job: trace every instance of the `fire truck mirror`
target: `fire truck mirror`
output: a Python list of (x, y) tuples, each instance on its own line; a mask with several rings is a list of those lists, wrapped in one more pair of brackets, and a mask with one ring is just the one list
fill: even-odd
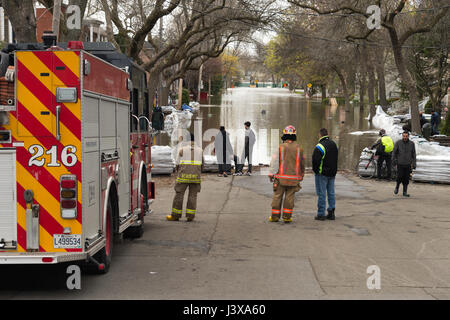
[(33, 191), (28, 189), (24, 191), (24, 197), (25, 201), (27, 204), (31, 204), (33, 201), (34, 196)]
[(90, 62), (88, 60), (84, 60), (84, 75), (86, 76), (90, 74), (91, 70)]

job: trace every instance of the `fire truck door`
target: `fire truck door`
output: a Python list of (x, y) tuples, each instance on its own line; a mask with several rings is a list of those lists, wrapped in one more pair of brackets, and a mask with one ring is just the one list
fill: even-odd
[(32, 136), (37, 137), (50, 137), (55, 135), (56, 119), (56, 99), (53, 93), (53, 84), (52, 59), (53, 53), (48, 51), (36, 52), (20, 51), (16, 53), (17, 77), (17, 99), (18, 131), (18, 135), (22, 137)]

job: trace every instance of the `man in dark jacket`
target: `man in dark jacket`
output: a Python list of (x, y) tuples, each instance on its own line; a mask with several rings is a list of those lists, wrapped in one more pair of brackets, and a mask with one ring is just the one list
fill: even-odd
[(411, 196), (407, 192), (411, 170), (416, 168), (416, 155), (415, 146), (414, 142), (409, 140), (409, 132), (405, 130), (402, 134), (402, 139), (396, 142), (394, 146), (393, 155), (393, 164), (397, 166), (397, 183), (393, 194), (398, 194), (400, 183), (404, 184), (403, 185), (403, 196), (407, 197)]
[(435, 111), (434, 111), (431, 116), (431, 121), (432, 131), (431, 135), (439, 134), (439, 129), (438, 129), (440, 122), (440, 115)]
[[(316, 192), (318, 196), (318, 212), (316, 218), (314, 219), (323, 221), (324, 219), (335, 220), (335, 189), (334, 191), (335, 177), (337, 172), (338, 154), (338, 149), (336, 143), (329, 138), (327, 129), (323, 128), (319, 132), (319, 142), (314, 149), (312, 157), (313, 170), (315, 174), (315, 180)], [(326, 200), (328, 194), (328, 215), (325, 217)]]

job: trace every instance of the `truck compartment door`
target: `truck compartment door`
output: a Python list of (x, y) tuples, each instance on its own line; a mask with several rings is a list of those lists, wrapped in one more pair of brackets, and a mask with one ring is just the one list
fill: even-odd
[(11, 248), (15, 248), (17, 241), (17, 215), (16, 213), (17, 207), (16, 168), (16, 151), (12, 149), (8, 150), (2, 149), (4, 150), (0, 150), (0, 249)]
[(16, 55), (17, 81), (17, 113), (19, 122), (18, 127), (18, 136), (23, 137), (27, 137), (31, 136), (38, 137), (50, 137), (55, 134), (56, 126), (56, 113), (55, 98), (52, 92), (53, 88), (53, 84), (52, 59), (53, 53), (44, 51), (40, 52), (18, 51)]

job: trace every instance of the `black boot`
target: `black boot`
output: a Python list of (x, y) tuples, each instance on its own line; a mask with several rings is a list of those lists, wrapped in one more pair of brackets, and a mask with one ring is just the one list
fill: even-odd
[(328, 211), (327, 217), (326, 215), (326, 219), (331, 220), (335, 220), (335, 208), (331, 209), (326, 210)]
[(404, 185), (403, 188), (403, 196), (406, 197), (410, 197), (410, 196), (407, 192), (408, 185)]
[(394, 191), (394, 194), (398, 194), (399, 188), (399, 184), (397, 184)]

